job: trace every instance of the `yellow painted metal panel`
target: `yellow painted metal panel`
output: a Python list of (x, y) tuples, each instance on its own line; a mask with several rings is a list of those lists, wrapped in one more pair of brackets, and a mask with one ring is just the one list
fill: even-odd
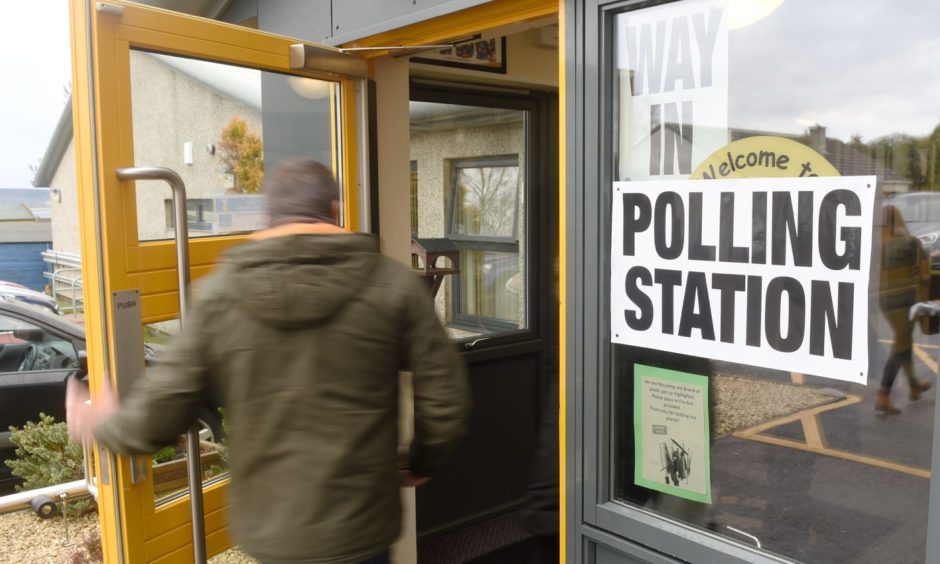
[(207, 556), (212, 557), (229, 549), (234, 545), (228, 528), (226, 527), (213, 532), (206, 535)]
[[(101, 388), (101, 380), (98, 375), (104, 373), (103, 354), (104, 349), (101, 304), (100, 300), (89, 300), (89, 295), (96, 294), (103, 283), (99, 275), (99, 259), (97, 255), (97, 239), (95, 234), (94, 175), (92, 133), (94, 125), (90, 111), (91, 83), (87, 72), (90, 62), (88, 53), (92, 43), (86, 29), (91, 25), (85, 5), (81, 0), (71, 0), (70, 5), (70, 29), (72, 48), (72, 70), (73, 124), (75, 137), (76, 181), (82, 254), (87, 258), (83, 263), (83, 274), (87, 339), (86, 346), (89, 354), (90, 382), (93, 389)], [(120, 541), (116, 536), (118, 515), (114, 490), (102, 483), (99, 492), (99, 512), (104, 562), (117, 562), (121, 550)], [(95, 456), (96, 475), (102, 476), (102, 468), (109, 464)]]
[[(169, 518), (163, 519), (161, 524), (169, 529), (161, 528), (156, 520), (148, 520), (147, 525), (150, 530), (162, 530), (161, 534), (149, 537), (145, 545), (145, 558), (148, 562), (157, 560), (162, 557), (177, 550), (179, 546), (191, 545), (192, 539), (192, 533), (189, 504), (185, 503), (169, 511), (157, 513), (166, 513)], [(204, 520), (207, 535), (226, 529), (228, 524), (226, 506), (214, 511), (206, 508)]]
[(176, 55), (203, 58), (210, 58), (215, 61), (278, 71), (288, 71), (288, 58), (287, 45), (283, 46), (283, 53), (278, 54), (242, 47), (224, 46), (203, 38), (183, 36), (161, 31), (121, 26), (118, 30), (118, 38), (134, 42), (136, 48), (172, 53)]
[[(146, 242), (138, 245), (128, 246), (125, 250), (125, 259), (128, 272), (145, 272), (155, 270), (176, 268), (176, 246), (174, 241)], [(245, 236), (232, 236), (228, 237), (216, 237), (189, 241), (191, 266), (201, 266), (214, 264), (220, 253), (246, 240)]]
[[(540, 18), (558, 14), (558, 0), (497, 0), (491, 2), (379, 34), (347, 43), (342, 47), (364, 47), (409, 46), (432, 44), (466, 36), (503, 25)], [(387, 55), (388, 51), (373, 51), (363, 56), (371, 58)]]
[(192, 552), (191, 545), (187, 545), (176, 549), (170, 553), (155, 560), (151, 561), (154, 564), (177, 564), (193, 562), (194, 558)]
[(340, 148), (342, 156), (343, 178), (344, 224), (345, 228), (354, 231), (360, 231), (360, 214), (358, 165), (358, 153), (355, 142), (357, 135), (357, 125), (356, 112), (357, 94), (354, 84), (350, 83), (341, 88), (340, 94), (342, 98), (341, 107), (340, 125), (342, 129), (342, 137), (343, 142)]
[[(93, 336), (106, 334), (101, 318), (110, 319), (109, 302), (94, 298), (101, 294), (129, 288), (142, 289), (142, 313), (145, 323), (174, 317), (178, 310), (175, 242), (140, 243), (137, 239), (137, 203), (133, 183), (121, 183), (113, 172), (118, 166), (147, 165), (134, 162), (132, 118), (130, 94), (130, 48), (143, 48), (288, 73), (287, 47), (294, 41), (253, 33), (237, 28), (124, 4), (123, 16), (95, 12), (96, 39), (94, 61), (76, 60), (76, 70), (94, 66), (95, 74), (98, 147), (104, 147), (95, 163), (101, 172), (97, 195), (100, 201), (100, 217), (95, 216), (90, 112), (82, 109), (82, 99), (87, 107), (91, 83), (78, 77), (72, 82), (87, 90), (76, 94), (76, 122), (85, 121), (76, 131), (80, 176), (83, 182), (82, 229), (88, 240), (83, 243), (83, 256), (97, 257), (97, 245), (101, 241), (104, 279), (95, 278), (96, 260), (86, 260), (86, 300), (89, 316), (90, 350), (98, 349), (91, 362), (93, 374), (105, 374), (104, 368), (95, 364), (105, 357), (104, 339)], [(103, 489), (102, 519), (108, 562), (117, 562), (118, 544), (114, 534), (119, 523), (125, 534), (124, 558), (129, 562), (191, 562), (192, 541), (188, 498), (155, 507), (151, 483), (130, 485), (127, 459), (119, 458), (120, 489), (119, 511), (108, 505), (109, 489)], [(231, 544), (227, 528), (227, 483), (208, 488), (205, 493), (206, 527), (210, 553), (220, 552)], [(190, 241), (191, 275), (195, 279), (208, 273), (221, 252), (244, 240), (244, 235)], [(345, 131), (355, 132), (355, 113), (342, 122)], [(343, 176), (356, 185), (354, 159)], [(351, 81), (341, 81), (344, 92), (355, 92)], [(73, 8), (83, 11), (85, 2), (73, 0)], [(356, 155), (354, 148), (344, 148), (344, 155)], [(345, 144), (354, 143), (355, 135), (350, 134)], [(72, 19), (79, 30), (83, 19)], [(84, 53), (77, 38), (76, 53)], [(349, 107), (354, 107), (355, 97), (349, 97)], [(317, 77), (317, 73), (294, 73)]]
[[(175, 268), (170, 270), (153, 270), (141, 273), (132, 273), (128, 275), (128, 282), (131, 287), (140, 289), (142, 295), (156, 294), (177, 291), (178, 287), (178, 280), (177, 271)], [(194, 282), (212, 271), (214, 267), (211, 264), (206, 266), (194, 267), (190, 269), (192, 278)]]

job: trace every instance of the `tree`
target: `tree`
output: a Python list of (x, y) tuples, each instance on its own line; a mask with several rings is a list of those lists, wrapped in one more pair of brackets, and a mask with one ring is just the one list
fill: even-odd
[(221, 138), (218, 144), (220, 158), (233, 176), (234, 184), (231, 191), (237, 193), (258, 193), (261, 189), (264, 171), (263, 148), (261, 138), (249, 129), (244, 119), (237, 116), (231, 119), (221, 132)]

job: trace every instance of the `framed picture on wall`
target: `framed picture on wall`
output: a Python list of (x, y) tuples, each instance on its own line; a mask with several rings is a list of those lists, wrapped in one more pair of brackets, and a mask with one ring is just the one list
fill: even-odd
[(426, 52), (411, 58), (412, 62), (426, 64), (505, 74), (506, 70), (506, 36), (484, 38), (478, 35), (470, 39), (456, 43), (453, 47)]

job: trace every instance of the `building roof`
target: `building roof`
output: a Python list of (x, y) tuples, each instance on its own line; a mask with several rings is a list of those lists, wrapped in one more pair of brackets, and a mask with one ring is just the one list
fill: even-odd
[(72, 100), (70, 96), (60, 115), (58, 122), (32, 182), (34, 187), (49, 187), (73, 137), (72, 106)]

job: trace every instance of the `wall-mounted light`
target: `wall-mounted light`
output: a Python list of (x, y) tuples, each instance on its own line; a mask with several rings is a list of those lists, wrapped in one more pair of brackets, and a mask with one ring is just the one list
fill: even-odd
[(183, 162), (188, 165), (192, 165), (194, 161), (193, 154), (193, 142), (184, 142), (183, 147)]

